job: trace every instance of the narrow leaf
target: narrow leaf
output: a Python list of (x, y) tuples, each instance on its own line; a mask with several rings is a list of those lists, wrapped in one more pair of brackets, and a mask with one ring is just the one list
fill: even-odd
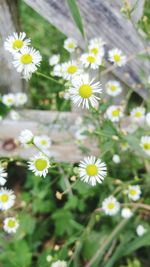
[(85, 34), (83, 25), (81, 17), (79, 8), (77, 4), (76, 0), (67, 0), (67, 3), (69, 7), (71, 14), (75, 22), (83, 37), (85, 38)]

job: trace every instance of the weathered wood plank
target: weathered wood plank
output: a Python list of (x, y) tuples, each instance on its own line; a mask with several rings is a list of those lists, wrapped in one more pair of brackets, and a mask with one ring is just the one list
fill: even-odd
[(11, 55), (6, 51), (5, 51), (3, 46), (5, 41), (9, 34), (11, 34), (17, 30), (18, 30), (19, 26), (18, 14), (17, 9), (17, 0), (0, 0), (0, 86), (1, 92), (18, 92), (23, 91), (23, 83), (19, 75), (14, 68), (11, 63), (12, 59)]
[[(46, 134), (50, 137), (52, 141), (52, 145), (50, 149), (50, 155), (55, 158), (56, 161), (67, 162), (77, 162), (83, 158), (83, 154), (78, 147), (75, 139), (74, 134), (76, 130), (75, 121), (78, 118), (79, 114), (70, 112), (58, 112), (42, 111), (28, 110), (24, 110), (20, 112), (21, 117), (19, 121), (13, 121), (8, 118), (4, 119), (0, 124), (0, 157), (6, 157), (4, 156), (15, 157), (20, 157), (25, 159), (29, 159), (37, 150), (32, 147), (24, 148), (18, 145), (15, 141), (18, 137), (21, 131), (25, 129), (31, 130), (35, 135)], [(93, 142), (86, 139), (84, 142), (85, 146), (90, 149), (92, 154), (94, 155), (98, 154), (97, 144)]]
[[(20, 113), (20, 117), (19, 121), (13, 121), (8, 117), (0, 122), (0, 157), (13, 157), (27, 159), (34, 155), (38, 151), (33, 147), (24, 148), (20, 146), (17, 140), (22, 130), (27, 129), (31, 130), (34, 135), (43, 135), (45, 134), (49, 136), (52, 142), (52, 144), (49, 150), (51, 158), (53, 156), (55, 160), (61, 162), (78, 162), (82, 159), (84, 155), (79, 148), (75, 136), (75, 132), (79, 129), (76, 124), (76, 121), (81, 115), (75, 112), (58, 112), (50, 111), (28, 110), (23, 110), (18, 113)], [(89, 154), (94, 155), (98, 157), (100, 152), (95, 139), (89, 140), (89, 138), (82, 140), (82, 144), (89, 150)], [(124, 118), (120, 125), (122, 129), (127, 132), (131, 132), (135, 130), (135, 127), (129, 118)]]
[[(105, 40), (107, 44), (107, 48), (117, 47), (123, 50), (126, 55), (130, 56), (144, 50), (145, 46), (139, 37), (131, 22), (126, 20), (120, 12), (121, 5), (119, 0), (110, 1), (112, 0), (105, 1), (101, 0), (77, 0), (81, 11), (81, 14), (84, 19), (84, 23), (86, 30), (88, 39), (93, 37), (100, 36)], [(81, 47), (84, 47), (84, 42), (81, 36), (72, 19), (67, 6), (65, 0), (60, 1), (52, 0), (24, 0), (25, 2), (46, 19), (67, 35), (73, 37), (77, 39)], [(140, 77), (141, 70), (144, 70), (147, 75), (150, 70), (150, 64), (146, 62), (141, 62), (137, 59), (133, 59), (123, 68), (118, 68), (112, 71), (117, 78), (131, 87), (141, 96), (146, 99), (147, 95), (147, 91), (141, 83), (139, 76)], [(143, 6), (143, 0), (140, 0), (140, 10), (138, 6), (138, 12), (134, 14), (137, 16), (135, 20), (140, 17), (142, 12), (139, 12)], [(131, 3), (132, 5), (135, 0), (132, 0)]]

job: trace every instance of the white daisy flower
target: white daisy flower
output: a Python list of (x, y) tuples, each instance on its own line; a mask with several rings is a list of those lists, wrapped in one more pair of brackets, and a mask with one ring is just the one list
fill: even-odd
[(105, 214), (108, 215), (112, 216), (117, 214), (119, 212), (120, 208), (120, 204), (115, 197), (111, 196), (107, 197), (109, 198), (104, 199), (104, 201), (102, 203), (102, 208)]
[(7, 210), (13, 206), (15, 201), (15, 196), (13, 191), (11, 190), (9, 190), (5, 188), (1, 188), (0, 191), (0, 210)]
[(119, 155), (115, 154), (114, 154), (112, 159), (114, 163), (119, 164), (121, 162), (120, 157)]
[(150, 128), (150, 112), (146, 114), (145, 118), (147, 126), (149, 126)]
[(53, 69), (52, 74), (53, 76), (62, 77), (63, 73), (63, 66), (62, 68), (63, 64), (56, 64)]
[(35, 136), (33, 141), (36, 146), (41, 149), (45, 150), (46, 149), (47, 150), (51, 145), (51, 141), (49, 137), (45, 135), (41, 135), (43, 136)]
[(39, 177), (44, 176), (44, 177), (46, 176), (48, 172), (48, 168), (50, 167), (50, 163), (48, 157), (47, 157), (41, 153), (39, 153), (39, 154), (35, 156), (32, 158), (31, 159), (28, 163), (29, 169), (30, 170), (34, 172), (35, 176), (41, 176)]
[(110, 105), (106, 111), (106, 115), (105, 113), (106, 118), (107, 118), (113, 122), (118, 122), (123, 116), (123, 108), (122, 106), (112, 105), (111, 107)]
[(65, 261), (61, 261), (59, 260), (57, 261), (52, 263), (51, 267), (67, 267), (67, 263)]
[(89, 53), (96, 55), (94, 56), (100, 56), (98, 57), (103, 58), (105, 51), (103, 46), (99, 46), (98, 44), (90, 44), (88, 48), (89, 48)]
[(80, 60), (82, 64), (85, 68), (90, 67), (92, 69), (98, 69), (102, 62), (102, 57), (98, 56), (99, 55), (95, 55), (92, 53), (86, 53), (82, 55), (81, 56)]
[(32, 73), (36, 72), (38, 66), (39, 66), (42, 59), (40, 52), (31, 47), (27, 47), (20, 50), (20, 51), (14, 54), (14, 59), (13, 63), (18, 72), (22, 74), (24, 79), (28, 80), (31, 77)]
[(140, 141), (140, 145), (144, 151), (149, 157), (150, 155), (150, 136), (142, 136)]
[(6, 94), (2, 96), (2, 103), (9, 107), (14, 105), (15, 103), (15, 98), (14, 94), (10, 93), (8, 94)]
[(6, 217), (3, 223), (3, 227), (5, 231), (6, 232), (10, 234), (11, 233), (16, 233), (17, 230), (19, 226), (19, 223), (17, 219), (13, 217), (8, 217), (7, 219)]
[(102, 183), (103, 180), (107, 173), (106, 164), (99, 159), (97, 159), (93, 156), (89, 156), (91, 157), (87, 157), (82, 161), (80, 161), (79, 168), (79, 172), (81, 180), (95, 187), (96, 183)]
[(13, 33), (13, 35), (10, 35), (6, 40), (4, 44), (5, 51), (6, 50), (7, 50), (12, 53), (16, 53), (15, 52), (30, 45), (30, 39), (25, 39), (26, 37), (26, 33), (22, 32), (21, 33), (17, 34), (19, 33)]
[(88, 77), (84, 76), (82, 76), (77, 78), (72, 81), (72, 88), (69, 89), (69, 91), (71, 99), (76, 106), (82, 106), (82, 108), (89, 108), (90, 106), (95, 107), (98, 105), (98, 101), (101, 99), (96, 95), (102, 93), (101, 84), (98, 82), (93, 83), (95, 82), (93, 80), (89, 81)]
[(120, 49), (116, 48), (111, 50), (108, 52), (108, 57), (109, 61), (110, 61), (115, 64), (115, 65), (120, 67), (126, 64), (126, 57)]
[(21, 132), (19, 138), (20, 143), (25, 146), (25, 145), (32, 144), (33, 140), (34, 137), (32, 132), (30, 130), (26, 129), (22, 131)]
[(128, 219), (133, 216), (133, 211), (132, 213), (131, 209), (127, 208), (123, 208), (121, 211), (121, 216), (126, 219)]
[(59, 63), (60, 59), (60, 55), (58, 54), (53, 54), (49, 59), (49, 65), (52, 66), (53, 66)]
[(76, 62), (74, 61), (69, 61), (71, 62), (63, 63), (62, 66), (62, 73), (63, 71), (62, 75), (64, 79), (69, 80), (77, 75), (80, 75), (82, 71), (81, 68), (80, 70)]
[(97, 37), (96, 38), (92, 38), (89, 42), (89, 45), (94, 45), (92, 46), (96, 45), (95, 46), (103, 47), (105, 44), (105, 42), (101, 39), (103, 38)]
[(106, 83), (106, 86), (105, 84), (107, 94), (113, 97), (117, 96), (118, 95), (122, 92), (122, 88), (120, 83), (119, 82), (114, 80), (110, 80), (110, 81)]
[(19, 120), (20, 116), (19, 113), (14, 110), (11, 110), (9, 114), (11, 119), (15, 121)]
[(75, 51), (75, 49), (77, 46), (77, 41), (75, 39), (71, 38), (67, 38), (64, 42), (64, 47), (67, 51), (71, 53)]
[(27, 101), (28, 99), (27, 94), (20, 92), (21, 93), (16, 93), (15, 96), (15, 104), (16, 106), (20, 106), (24, 105)]
[(130, 200), (137, 201), (139, 198), (140, 200), (141, 193), (142, 193), (140, 188), (139, 185), (132, 185), (134, 186), (129, 186), (128, 191), (128, 197)]
[(6, 182), (7, 173), (5, 172), (4, 168), (0, 166), (0, 186), (3, 186)]
[(136, 229), (136, 232), (138, 236), (143, 236), (146, 232), (147, 231), (145, 227), (142, 225), (138, 225)]
[(136, 122), (140, 122), (144, 121), (145, 117), (145, 108), (141, 107), (137, 107), (133, 109), (132, 110), (130, 113), (130, 115), (133, 121)]

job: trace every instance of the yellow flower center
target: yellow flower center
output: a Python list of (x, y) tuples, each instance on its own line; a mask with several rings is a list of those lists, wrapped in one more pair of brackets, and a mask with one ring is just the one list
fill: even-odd
[(23, 41), (21, 40), (15, 40), (13, 43), (12, 47), (14, 48), (12, 49), (21, 49), (23, 45)]
[(73, 74), (76, 73), (77, 69), (78, 68), (74, 65), (70, 65), (67, 70), (69, 74)]
[(70, 44), (69, 42), (68, 48), (74, 48), (74, 43), (72, 41)]
[(42, 145), (46, 145), (47, 143), (47, 141), (46, 140), (42, 140), (41, 144), (42, 142)]
[(42, 171), (46, 169), (47, 165), (47, 161), (44, 159), (37, 159), (35, 162), (35, 166), (38, 171)]
[(96, 48), (92, 48), (90, 51), (90, 52), (95, 54), (96, 56), (98, 53), (98, 48), (94, 47)]
[(4, 203), (8, 201), (9, 200), (9, 196), (6, 194), (2, 194), (1, 197), (1, 201)]
[(23, 64), (30, 64), (32, 61), (32, 56), (29, 54), (25, 54), (21, 56), (21, 59), (20, 59)]
[(144, 149), (149, 150), (150, 150), (150, 143), (144, 143)]
[(15, 227), (16, 223), (16, 221), (12, 219), (11, 218), (8, 222), (8, 227), (13, 228)]
[(92, 87), (88, 84), (84, 84), (80, 86), (79, 91), (79, 95), (83, 98), (89, 98), (92, 94)]
[(13, 99), (12, 98), (8, 98), (7, 101), (8, 103), (12, 103), (13, 101)]
[(96, 167), (94, 164), (90, 164), (86, 167), (86, 171), (89, 176), (93, 176), (97, 175), (98, 171), (97, 165)]
[(135, 196), (137, 193), (138, 192), (134, 189), (130, 189), (129, 193), (131, 194), (129, 195)]
[(111, 85), (111, 90), (114, 91), (116, 90), (116, 85)]
[(91, 63), (94, 63), (96, 59), (94, 56), (90, 55), (87, 57), (87, 61)]
[(116, 205), (112, 202), (111, 201), (108, 205), (108, 209), (113, 209), (115, 206)]
[(142, 112), (138, 111), (135, 113), (135, 117), (140, 118), (142, 114), (140, 113)]
[(121, 59), (120, 55), (116, 54), (114, 56), (114, 60), (115, 62), (119, 62)]
[(120, 113), (120, 111), (121, 110), (117, 109), (112, 111), (112, 115), (115, 117), (118, 117)]

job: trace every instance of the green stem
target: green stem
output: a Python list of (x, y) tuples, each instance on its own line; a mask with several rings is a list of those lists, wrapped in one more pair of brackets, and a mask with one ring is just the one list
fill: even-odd
[(90, 267), (94, 265), (92, 264), (94, 264), (96, 260), (100, 263), (101, 260), (106, 250), (114, 239), (119, 233), (127, 223), (128, 221), (129, 220), (125, 219), (121, 221), (112, 232), (106, 240), (102, 246), (100, 246), (96, 253), (92, 258), (85, 266), (86, 267)]
[(45, 78), (51, 81), (60, 85), (63, 85), (63, 83), (59, 81), (58, 81), (50, 76), (44, 74), (39, 72), (36, 72), (37, 75)]

